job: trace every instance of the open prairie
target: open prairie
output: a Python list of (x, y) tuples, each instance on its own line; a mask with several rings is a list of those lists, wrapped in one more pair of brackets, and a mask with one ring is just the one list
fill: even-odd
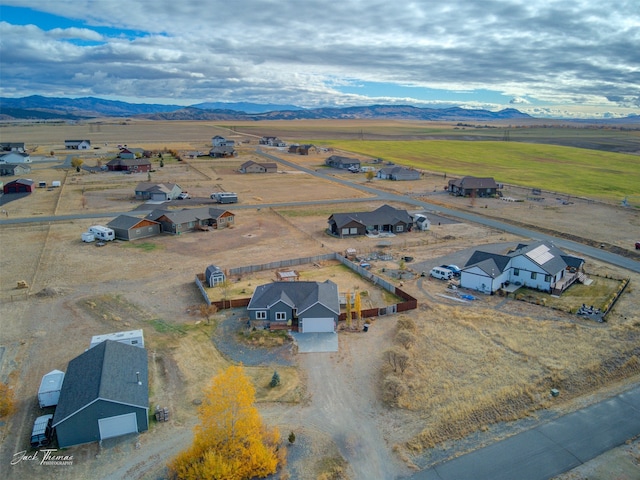
[[(613, 246), (630, 251), (640, 224), (638, 209), (548, 192), (531, 201), (529, 187), (506, 186), (506, 194), (523, 202), (454, 198), (442, 193), (447, 180), (441, 173), (427, 174), (415, 182), (368, 181), (363, 174), (349, 174), (326, 168), (323, 161), (331, 152), (299, 157), (274, 148), (267, 151), (287, 162), (330, 175), (322, 179), (280, 162), (277, 174), (240, 175), (236, 170), (243, 161), (260, 159), (255, 150), (259, 136), (277, 134), (286, 142), (319, 137), (320, 129), (327, 129), (327, 147), (339, 126), (327, 123), (277, 122), (226, 129), (203, 123), (107, 122), (92, 125), (0, 127), (3, 141), (19, 139), (46, 157), (53, 150), (58, 161), (34, 161), (32, 178), (62, 181), (62, 189), (37, 189), (34, 194), (2, 204), (10, 216), (35, 219), (31, 224), (0, 225), (0, 315), (2, 319), (0, 380), (11, 384), (17, 401), (17, 412), (1, 426), (0, 464), (8, 465), (13, 454), (25, 448), (31, 423), (39, 411), (35, 398), (41, 375), (55, 368), (65, 370), (67, 362), (85, 349), (92, 334), (144, 327), (150, 358), (151, 405), (170, 406), (173, 420), (165, 424), (153, 423), (150, 431), (138, 437), (73, 448), (74, 469), (54, 472), (25, 464), (8, 472), (11, 478), (162, 478), (164, 460), (188, 444), (201, 389), (212, 375), (233, 360), (215, 347), (216, 342), (235, 343), (239, 336), (220, 328), (223, 324), (242, 325), (243, 311), (216, 312), (208, 322), (200, 309), (203, 302), (192, 280), (211, 263), (228, 268), (355, 248), (363, 256), (385, 252), (392, 260), (371, 260), (372, 270), (418, 298), (419, 308), (407, 314), (374, 318), (368, 333), (340, 331), (338, 353), (296, 355), (287, 342), (275, 348), (286, 364), (265, 363), (249, 370), (258, 387), (260, 409), (268, 422), (297, 435), (283, 478), (317, 479), (340, 466), (345, 478), (375, 478), (376, 467), (391, 479), (501, 437), (607, 396), (640, 379), (639, 275), (587, 258), (586, 271), (595, 278), (594, 287), (623, 278), (632, 280), (604, 325), (568, 314), (566, 304), (555, 308), (488, 295), (466, 304), (452, 299), (445, 283), (419, 276), (421, 271), (444, 262), (464, 261), (474, 248), (515, 244), (527, 239), (438, 215), (439, 205), (481, 214)], [(151, 181), (178, 183), (195, 198), (171, 202), (170, 208), (210, 205), (209, 192), (223, 189), (240, 193), (240, 203), (229, 207), (237, 217), (233, 228), (150, 238), (140, 242), (113, 242), (101, 248), (80, 242), (80, 233), (93, 223), (105, 223), (119, 212), (143, 212), (151, 207), (133, 199), (135, 184), (148, 179), (147, 174), (93, 173), (58, 167), (66, 155), (82, 155), (89, 167), (113, 154), (118, 143), (149, 148), (206, 151), (214, 134), (241, 140), (237, 159), (196, 158), (154, 166)], [(359, 190), (358, 185), (431, 203), (432, 228), (425, 232), (414, 231), (381, 241), (371, 238), (339, 239), (326, 235), (327, 218), (332, 212), (369, 211), (385, 202), (381, 196)], [(371, 290), (367, 302), (384, 302), (384, 294), (332, 264), (299, 266), (302, 278), (336, 280), (341, 290)], [(382, 352), (401, 345), (407, 317), (413, 322), (415, 340), (407, 349), (411, 364), (402, 375), (393, 371)], [(420, 128), (441, 131), (454, 126), (410, 125), (391, 122), (374, 126), (384, 135), (416, 133)], [(274, 277), (274, 271), (233, 279), (239, 296)], [(62, 148), (64, 138), (90, 138), (99, 151), (69, 153)], [(270, 354), (252, 344), (242, 344), (234, 350), (245, 352), (247, 360)], [(414, 257), (405, 267), (412, 274), (401, 280), (393, 277), (402, 256)], [(284, 382), (277, 392), (264, 387), (276, 367)], [(373, 127), (372, 123), (344, 122), (348, 134)], [(390, 400), (387, 385), (393, 376), (398, 395)], [(48, 220), (53, 215), (78, 215), (61, 223)], [(368, 154), (339, 151), (367, 161)], [(15, 289), (18, 280), (27, 281), (29, 289)], [(550, 387), (562, 391), (558, 398), (549, 396)]]

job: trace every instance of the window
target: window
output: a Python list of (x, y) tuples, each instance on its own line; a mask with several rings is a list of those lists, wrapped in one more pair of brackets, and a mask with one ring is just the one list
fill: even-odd
[(285, 321), (286, 319), (286, 312), (276, 312), (276, 313), (275, 317), (276, 321)]
[(531, 279), (534, 280), (537, 278), (537, 273), (535, 272), (531, 272)]
[(357, 235), (358, 231), (357, 227), (353, 227), (351, 228), (350, 229), (350, 234), (355, 235)]
[(396, 227), (396, 231), (399, 232), (403, 232), (404, 228), (403, 229), (403, 225), (397, 225)]
[(544, 281), (547, 283), (550, 283), (552, 280), (552, 276), (550, 275), (545, 275)]
[(343, 237), (345, 235), (349, 235), (349, 228), (344, 228), (342, 229), (342, 233)]
[(518, 268), (514, 268), (513, 273), (514, 276), (519, 276), (519, 270)]
[(265, 311), (256, 311), (256, 319), (259, 320), (266, 320), (267, 318), (267, 312)]

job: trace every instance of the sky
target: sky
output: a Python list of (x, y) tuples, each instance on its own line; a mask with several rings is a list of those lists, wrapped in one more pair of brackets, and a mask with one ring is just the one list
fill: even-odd
[(573, 118), (606, 118), (640, 114), (640, 0), (338, 0), (0, 0), (0, 97), (19, 97), (35, 95), (73, 98), (91, 96), (128, 102), (191, 105), (203, 102), (244, 102), (292, 105), (306, 108), (390, 104), (435, 108), (455, 106), (496, 110), (515, 108), (536, 117)]

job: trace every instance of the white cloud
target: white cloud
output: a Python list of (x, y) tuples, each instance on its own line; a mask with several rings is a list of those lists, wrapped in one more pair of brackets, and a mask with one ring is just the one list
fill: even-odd
[[(25, 6), (78, 21), (79, 27), (46, 29), (0, 23), (0, 63), (4, 74), (0, 92), (38, 92), (44, 94), (84, 92), (113, 96), (153, 98), (262, 102), (312, 105), (367, 103), (376, 98), (343, 94), (340, 87), (347, 83), (377, 82), (445, 90), (505, 92), (503, 107), (543, 104), (583, 107), (606, 106), (630, 109), (640, 107), (640, 13), (634, 0), (619, 0), (614, 7), (598, 0), (532, 2), (528, 0), (428, 1), (344, 0), (337, 2), (286, 0), (239, 0), (211, 4), (197, 0), (152, 0), (95, 2), (90, 0), (57, 0), (51, 3), (34, 0), (5, 0), (3, 4)], [(100, 81), (85, 72), (100, 72)], [(479, 99), (468, 103), (480, 105), (488, 101)], [(410, 100), (404, 95), (389, 101)]]

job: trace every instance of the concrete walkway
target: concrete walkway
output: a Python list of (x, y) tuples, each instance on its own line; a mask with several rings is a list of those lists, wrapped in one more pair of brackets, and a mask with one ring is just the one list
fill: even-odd
[[(546, 480), (576, 467), (624, 443), (628, 440), (640, 434), (640, 386), (612, 398), (585, 408), (468, 454), (420, 472), (410, 477), (413, 480), (515, 480)], [(640, 478), (640, 467), (638, 467), (638, 478)]]

